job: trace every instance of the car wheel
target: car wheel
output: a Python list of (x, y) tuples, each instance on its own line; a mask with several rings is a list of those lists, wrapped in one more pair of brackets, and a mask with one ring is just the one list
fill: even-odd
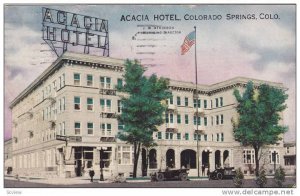
[(157, 181), (163, 181), (164, 179), (164, 174), (162, 173), (158, 173), (156, 177)]
[(186, 181), (188, 179), (188, 175), (185, 173), (180, 173), (179, 175), (179, 179), (182, 181)]
[(217, 173), (216, 177), (217, 177), (218, 180), (222, 180), (223, 178), (223, 174), (221, 173)]

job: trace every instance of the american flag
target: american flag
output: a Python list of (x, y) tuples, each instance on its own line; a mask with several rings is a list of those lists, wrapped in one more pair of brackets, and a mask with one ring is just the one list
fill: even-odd
[(195, 31), (194, 31), (190, 33), (185, 37), (183, 44), (181, 46), (181, 55), (184, 55), (190, 48), (195, 42)]

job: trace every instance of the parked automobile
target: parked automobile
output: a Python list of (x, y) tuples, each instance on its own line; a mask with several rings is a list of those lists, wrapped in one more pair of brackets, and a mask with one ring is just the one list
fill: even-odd
[(151, 181), (160, 181), (175, 180), (179, 180), (184, 181), (188, 180), (188, 170), (190, 169), (166, 169), (165, 171), (161, 171), (155, 172), (151, 174)]
[(232, 179), (236, 176), (236, 172), (234, 168), (235, 167), (227, 167), (223, 168), (220, 168), (216, 169), (212, 172), (209, 175), (209, 179), (212, 180), (217, 180), (228, 179)]

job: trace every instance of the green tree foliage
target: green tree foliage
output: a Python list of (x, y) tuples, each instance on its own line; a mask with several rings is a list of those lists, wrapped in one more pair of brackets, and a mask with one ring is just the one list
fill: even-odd
[(241, 169), (242, 168), (238, 168), (236, 172), (236, 176), (233, 178), (234, 186), (237, 188), (241, 188), (243, 185), (244, 174), (243, 173)]
[(238, 103), (237, 110), (239, 117), (238, 121), (236, 122), (233, 121), (233, 129), (235, 140), (240, 142), (243, 146), (253, 146), (255, 153), (256, 177), (259, 173), (259, 157), (258, 155), (259, 151), (263, 146), (268, 145), (277, 144), (278, 141), (282, 139), (281, 136), (283, 133), (287, 131), (287, 127), (278, 124), (279, 120), (281, 119), (280, 114), (286, 107), (285, 102), (288, 96), (283, 89), (273, 87), (266, 84), (262, 84), (258, 87), (257, 91), (255, 90), (252, 82), (251, 81), (247, 83), (245, 92), (241, 95), (239, 91), (235, 88), (234, 95)]
[(120, 115), (118, 120), (125, 125), (124, 131), (118, 134), (118, 138), (129, 143), (134, 145), (134, 160), (133, 177), (136, 177), (138, 160), (140, 152), (141, 146), (149, 146), (153, 145), (153, 132), (157, 130), (157, 126), (161, 125), (164, 121), (163, 117), (163, 113), (166, 109), (166, 106), (162, 104), (162, 101), (170, 97), (170, 93), (168, 89), (169, 80), (163, 78), (159, 78), (155, 75), (152, 75), (148, 78), (144, 76), (145, 69), (136, 61), (131, 61), (127, 60), (125, 64), (125, 72), (124, 76), (125, 84), (124, 86), (118, 86), (118, 90), (129, 95), (122, 98), (122, 114)]
[(284, 169), (280, 166), (277, 170), (276, 168), (275, 175), (275, 177), (274, 178), (276, 183), (278, 187), (283, 187), (283, 183), (285, 180), (285, 173)]

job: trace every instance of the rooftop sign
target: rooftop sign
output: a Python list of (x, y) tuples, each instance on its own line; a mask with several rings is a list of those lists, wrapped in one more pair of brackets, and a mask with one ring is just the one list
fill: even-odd
[(101, 56), (109, 56), (109, 47), (108, 24), (108, 20), (98, 18), (74, 13), (58, 10), (47, 8), (42, 8), (43, 39), (58, 56), (62, 55), (65, 51), (72, 50), (81, 51), (86, 54), (88, 54), (91, 52), (101, 54)]

